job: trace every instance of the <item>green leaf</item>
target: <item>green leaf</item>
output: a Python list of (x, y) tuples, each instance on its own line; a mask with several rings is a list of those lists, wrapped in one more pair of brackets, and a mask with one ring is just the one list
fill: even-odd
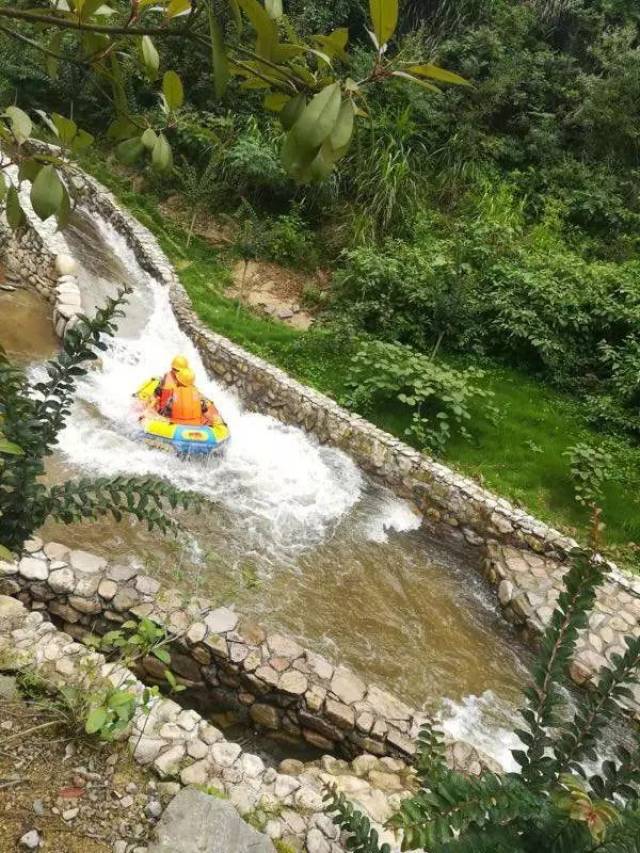
[(183, 14), (191, 9), (191, 0), (171, 0), (165, 11), (165, 17), (169, 20)]
[(21, 144), (31, 137), (32, 129), (32, 122), (28, 115), (22, 110), (15, 106), (8, 106), (5, 111), (5, 115), (9, 118), (12, 132), (17, 142)]
[(181, 108), (184, 102), (184, 92), (181, 80), (177, 73), (173, 70), (169, 70), (164, 74), (163, 79), (162, 88), (166, 103), (170, 110), (175, 110)]
[(299, 143), (310, 148), (318, 148), (332, 132), (339, 114), (341, 103), (340, 83), (336, 82), (326, 87), (311, 100), (304, 110), (294, 126), (293, 131)]
[(119, 143), (116, 149), (116, 155), (120, 161), (127, 165), (131, 165), (137, 160), (138, 160), (145, 150), (144, 146), (140, 138), (132, 138)]
[(145, 148), (150, 151), (153, 151), (154, 148), (158, 139), (158, 136), (155, 131), (151, 128), (147, 128), (144, 132), (141, 137), (141, 141)]
[(89, 133), (82, 129), (77, 131), (71, 146), (71, 150), (77, 153), (86, 149), (92, 145), (94, 141), (94, 137)]
[(71, 215), (72, 209), (69, 194), (63, 185), (63, 198), (56, 215), (58, 230), (64, 229), (68, 223)]
[(211, 43), (211, 52), (212, 66), (214, 78), (214, 91), (217, 98), (221, 98), (226, 90), (229, 78), (229, 67), (222, 29), (213, 9), (213, 5), (210, 1), (207, 5), (209, 27)]
[(346, 100), (342, 104), (333, 130), (330, 136), (330, 143), (334, 150), (341, 151), (347, 147), (352, 138), (354, 122), (354, 113), (353, 104), (350, 100)]
[(369, 4), (370, 8), (370, 14), (375, 34), (380, 47), (387, 43), (395, 31), (398, 20), (398, 0), (370, 0)]
[(410, 81), (419, 85), (427, 90), (441, 95), (442, 91), (437, 87), (425, 80), (420, 79), (402, 71), (393, 71), (392, 76), (409, 80)]
[(155, 648), (152, 653), (157, 659), (166, 664), (170, 665), (171, 661), (171, 657), (169, 653), (165, 649), (161, 648)]
[(93, 734), (99, 731), (103, 727), (107, 720), (107, 711), (103, 708), (95, 708), (90, 711), (85, 724), (85, 731), (89, 734)]
[(7, 185), (5, 176), (3, 172), (0, 172), (0, 203), (5, 199), (7, 192)]
[(127, 116), (123, 116), (116, 119), (109, 127), (107, 133), (107, 138), (114, 140), (121, 140), (128, 139), (135, 135), (137, 129), (135, 124)]
[(34, 181), (42, 167), (43, 164), (33, 159), (28, 159), (21, 162), (18, 171), (18, 177), (19, 181), (28, 180), (30, 183)]
[(268, 16), (274, 20), (276, 20), (283, 16), (283, 5), (282, 0), (265, 0), (265, 6)]
[(63, 145), (68, 145), (71, 143), (77, 132), (77, 126), (74, 121), (56, 113), (53, 113), (51, 117), (56, 129), (58, 137)]
[(24, 455), (23, 449), (18, 445), (6, 439), (4, 436), (0, 435), (0, 454), (17, 455)]
[(273, 48), (278, 43), (278, 32), (276, 23), (269, 16), (263, 7), (255, 0), (238, 0), (238, 3), (244, 11), (251, 22), (257, 34), (256, 52), (261, 57), (265, 59), (272, 59)]
[(13, 555), (9, 549), (4, 546), (5, 545), (0, 544), (0, 559), (9, 560), (13, 560)]
[(149, 76), (152, 80), (156, 79), (160, 61), (158, 52), (150, 37), (146, 35), (142, 37), (141, 44), (142, 57)]
[(26, 217), (20, 203), (16, 188), (12, 185), (9, 186), (6, 201), (6, 217), (9, 224), (12, 229), (20, 227), (26, 223)]
[(443, 82), (459, 85), (471, 86), (471, 83), (459, 75), (432, 64), (411, 65), (405, 70), (420, 77), (428, 77)]
[(241, 33), (242, 29), (242, 18), (240, 8), (237, 0), (228, 0), (228, 4), (231, 12), (232, 17), (239, 33)]
[(152, 151), (152, 164), (154, 168), (161, 172), (169, 170), (173, 164), (173, 157), (171, 148), (164, 134), (160, 133)]
[(31, 188), (30, 198), (33, 209), (42, 221), (57, 213), (63, 202), (64, 188), (55, 168), (51, 165), (46, 165), (39, 171)]
[(312, 39), (322, 46), (325, 53), (331, 57), (338, 58), (343, 60), (347, 58), (346, 50), (345, 49), (348, 42), (349, 33), (347, 28), (340, 28), (335, 30), (328, 35), (317, 35)]
[(290, 99), (286, 105), (282, 109), (280, 113), (280, 120), (282, 125), (285, 130), (290, 130), (300, 116), (306, 105), (306, 101), (305, 96), (299, 93)]
[(284, 107), (288, 104), (291, 99), (290, 96), (280, 92), (273, 92), (266, 95), (263, 101), (263, 106), (267, 109), (273, 112), (281, 112)]

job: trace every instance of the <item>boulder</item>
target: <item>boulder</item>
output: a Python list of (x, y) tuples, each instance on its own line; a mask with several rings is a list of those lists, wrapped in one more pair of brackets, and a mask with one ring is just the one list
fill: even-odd
[(275, 853), (275, 849), (270, 839), (253, 829), (242, 820), (230, 802), (207, 795), (195, 789), (187, 788), (179, 792), (169, 804), (155, 830), (157, 840), (149, 845), (148, 853)]

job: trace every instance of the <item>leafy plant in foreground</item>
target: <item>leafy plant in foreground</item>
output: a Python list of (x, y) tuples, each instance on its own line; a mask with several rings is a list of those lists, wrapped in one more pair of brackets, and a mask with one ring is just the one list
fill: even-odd
[(85, 362), (96, 359), (96, 351), (107, 348), (102, 336), (112, 336), (126, 293), (123, 289), (115, 299), (110, 298), (92, 319), (81, 315), (76, 326), (66, 333), (61, 354), (46, 363), (47, 379), (30, 384), (23, 370), (11, 364), (4, 354), (0, 354), (0, 400), (2, 404), (2, 424), (3, 442), (0, 446), (0, 545), (11, 551), (18, 551), (25, 540), (49, 518), (67, 523), (96, 518), (109, 514), (119, 521), (126, 515), (166, 532), (176, 529), (176, 524), (167, 513), (167, 507), (185, 507), (196, 503), (193, 496), (175, 489), (170, 483), (147, 477), (80, 478), (49, 486), (43, 480), (45, 458), (51, 454), (70, 411), (77, 379), (86, 373)]
[[(596, 747), (605, 730), (623, 714), (622, 703), (632, 696), (630, 688), (639, 683), (640, 637), (626, 636), (624, 655), (612, 654), (611, 663), (600, 670), (593, 689), (579, 694), (575, 712), (569, 715), (565, 696), (579, 632), (587, 626), (597, 589), (606, 577), (606, 566), (589, 550), (576, 550), (533, 670), (531, 685), (525, 691), (526, 705), (519, 711), (524, 723), (516, 732), (524, 747), (512, 752), (522, 771), (499, 776), (485, 769), (477, 779), (451, 770), (446, 766), (441, 734), (429, 721), (423, 726), (418, 740), (416, 764), (419, 791), (403, 801), (399, 810), (388, 822), (388, 827), (402, 832), (402, 850), (421, 849), (436, 853), (636, 853), (640, 850), (640, 735), (635, 730), (633, 748), (618, 746), (615, 759), (606, 760), (597, 774), (585, 768), (585, 761), (597, 759)], [(349, 835), (348, 848), (356, 853), (389, 853), (389, 845), (379, 845), (378, 833), (343, 795), (332, 789), (326, 795), (327, 809), (339, 827)]]
[(575, 496), (577, 502), (586, 507), (591, 508), (595, 506), (605, 481), (611, 478), (612, 470), (612, 456), (604, 449), (581, 442), (569, 448), (564, 454), (569, 460), (571, 475), (574, 484)]

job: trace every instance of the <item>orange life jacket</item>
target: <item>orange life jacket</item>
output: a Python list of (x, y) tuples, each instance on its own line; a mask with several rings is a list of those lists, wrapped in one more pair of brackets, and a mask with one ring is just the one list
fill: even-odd
[(193, 386), (176, 386), (173, 391), (171, 398), (167, 407), (167, 411), (171, 420), (178, 423), (190, 425), (203, 425), (205, 421), (202, 410), (202, 405), (203, 399), (199, 391)]
[(176, 379), (173, 371), (169, 371), (161, 380), (156, 391), (157, 403), (158, 410), (162, 409), (168, 402), (177, 387)]

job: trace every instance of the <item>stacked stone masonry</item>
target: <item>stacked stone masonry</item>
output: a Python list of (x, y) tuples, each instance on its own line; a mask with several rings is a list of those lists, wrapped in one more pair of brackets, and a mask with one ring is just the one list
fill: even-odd
[[(162, 590), (158, 581), (133, 567), (112, 564), (92, 554), (36, 539), (27, 541), (23, 558), (15, 562), (0, 562), (0, 594), (14, 595), (34, 610), (46, 611), (66, 632), (81, 640), (89, 633), (103, 634), (129, 619), (147, 617), (176, 637), (170, 645), (172, 671), (205, 705), (231, 709), (264, 730), (283, 733), (301, 739), (321, 750), (351, 756), (364, 752), (410, 760), (415, 752), (414, 740), (424, 716), (377, 686), (365, 684), (355, 673), (302, 646), (292, 638), (275, 633), (270, 634), (229, 607), (212, 608), (204, 599), (187, 603), (177, 590)], [(151, 655), (142, 660), (142, 671), (147, 680), (164, 682), (165, 665)]]
[[(348, 762), (329, 755), (308, 763), (290, 759), (281, 762), (278, 768), (266, 766), (262, 758), (243, 750), (240, 745), (226, 739), (221, 731), (193, 710), (183, 708), (170, 698), (156, 697), (149, 713), (138, 707), (129, 727), (123, 734), (137, 762), (148, 767), (165, 780), (211, 788), (228, 797), (242, 816), (259, 813), (267, 817), (265, 831), (271, 839), (282, 839), (295, 850), (305, 850), (309, 853), (341, 853), (344, 847), (338, 831), (324, 812), (322, 797), (326, 785), (334, 785), (365, 811), (395, 853), (400, 850), (400, 841), (382, 826), (416, 786), (415, 770), (405, 760), (365, 753)], [(75, 641), (71, 633), (58, 630), (37, 608), (29, 613), (22, 602), (0, 593), (0, 671), (32, 670), (55, 689), (74, 684), (90, 692), (106, 682), (139, 695), (145, 687), (130, 670)], [(71, 586), (71, 574), (77, 579), (73, 592), (81, 582), (83, 594), (100, 573), (100, 559), (69, 553), (70, 564), (58, 558), (67, 552), (52, 543), (48, 550), (56, 555), (48, 560), (34, 542), (29, 556), (23, 558), (16, 573), (3, 564), (4, 581), (21, 577), (50, 589)], [(469, 745), (457, 742), (448, 744), (446, 758), (452, 768), (477, 776), (487, 760)], [(113, 602), (123, 590), (112, 595), (106, 572), (97, 583)], [(68, 623), (74, 634), (90, 608), (83, 604), (76, 612), (79, 620)], [(232, 623), (221, 609), (213, 612), (217, 625)], [(47, 566), (48, 574), (45, 579), (41, 563)], [(125, 611), (112, 611), (120, 619)]]

